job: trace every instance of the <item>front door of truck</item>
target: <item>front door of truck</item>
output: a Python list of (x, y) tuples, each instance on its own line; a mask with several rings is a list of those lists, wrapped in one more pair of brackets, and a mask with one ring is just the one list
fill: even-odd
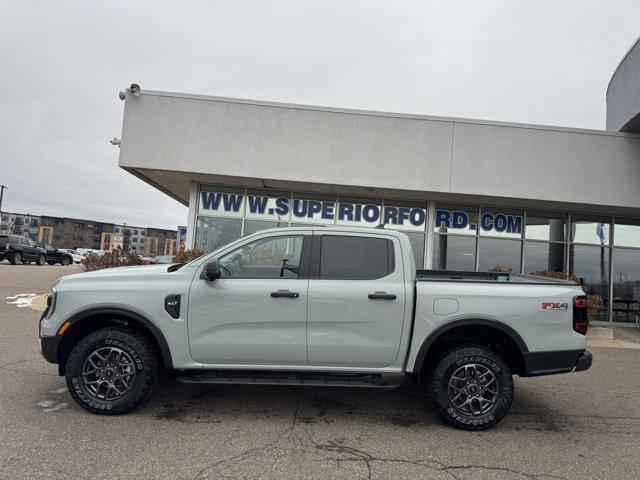
[(398, 354), (403, 326), (406, 293), (398, 238), (383, 235), (329, 232), (325, 234), (316, 231), (313, 244), (311, 277), (309, 283), (309, 298), (307, 340), (309, 364), (315, 366), (369, 367), (380, 368), (393, 364)]
[(192, 358), (196, 361), (208, 364), (263, 365), (307, 365), (306, 344), (306, 326), (308, 273), (308, 259), (310, 251), (311, 236), (297, 233), (283, 234), (274, 233), (247, 243), (218, 257), (221, 278), (211, 281), (200, 279), (198, 273), (192, 283), (189, 296), (188, 325), (189, 339)]

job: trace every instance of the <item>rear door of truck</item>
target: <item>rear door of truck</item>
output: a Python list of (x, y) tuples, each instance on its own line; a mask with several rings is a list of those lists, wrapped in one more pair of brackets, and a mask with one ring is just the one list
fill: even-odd
[(315, 231), (312, 249), (311, 270), (308, 292), (307, 343), (309, 365), (315, 366), (371, 367), (378, 368), (393, 364), (398, 354), (403, 326), (406, 294), (400, 243), (396, 237), (380, 234), (368, 234), (355, 232)]

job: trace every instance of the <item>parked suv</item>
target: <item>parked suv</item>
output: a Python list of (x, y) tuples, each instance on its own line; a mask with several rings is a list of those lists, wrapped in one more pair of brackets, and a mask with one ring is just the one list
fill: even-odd
[(68, 265), (73, 263), (73, 259), (72, 255), (68, 252), (60, 250), (52, 245), (44, 243), (38, 243), (37, 245), (45, 250), (46, 254), (46, 262), (51, 265), (58, 263), (64, 266)]
[(39, 247), (33, 240), (23, 236), (11, 235), (0, 235), (0, 261), (7, 260), (12, 264), (29, 263), (34, 260), (38, 265), (44, 265), (46, 261), (46, 254), (44, 248)]

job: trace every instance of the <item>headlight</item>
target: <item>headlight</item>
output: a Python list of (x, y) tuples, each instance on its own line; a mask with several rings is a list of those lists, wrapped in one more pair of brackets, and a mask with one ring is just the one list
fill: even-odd
[(52, 293), (48, 296), (47, 301), (48, 310), (45, 318), (50, 318), (54, 312), (56, 306), (57, 300), (57, 293), (58, 293), (55, 287), (56, 286), (52, 287)]

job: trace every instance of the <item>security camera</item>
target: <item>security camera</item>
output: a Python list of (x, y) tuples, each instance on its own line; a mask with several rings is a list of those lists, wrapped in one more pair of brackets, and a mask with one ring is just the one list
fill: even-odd
[(130, 90), (129, 88), (131, 94), (136, 96), (140, 94), (140, 86), (137, 84), (133, 83), (132, 85), (131, 83)]

